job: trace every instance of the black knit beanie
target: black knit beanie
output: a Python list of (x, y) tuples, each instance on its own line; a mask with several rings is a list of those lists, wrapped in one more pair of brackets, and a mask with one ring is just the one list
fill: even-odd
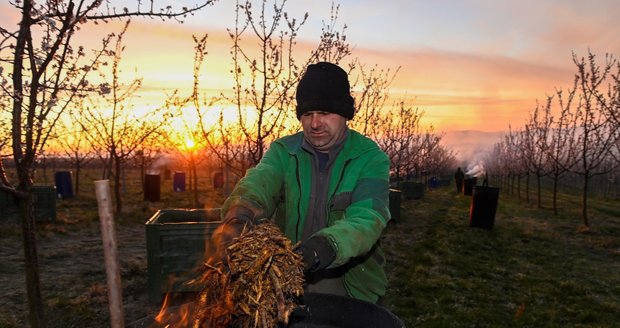
[(354, 101), (350, 93), (350, 86), (347, 74), (342, 68), (334, 64), (327, 62), (320, 62), (308, 66), (297, 87), (296, 96), (297, 105), (296, 109), (296, 113), (298, 120), (304, 112), (313, 111), (322, 111), (339, 114), (349, 120), (353, 118), (355, 110), (354, 107)]

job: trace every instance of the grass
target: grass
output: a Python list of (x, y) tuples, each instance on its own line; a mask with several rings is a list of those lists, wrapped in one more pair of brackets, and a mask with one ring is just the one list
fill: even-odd
[[(390, 285), (384, 304), (403, 320), (407, 326), (426, 327), (620, 327), (618, 316), (620, 311), (620, 203), (616, 200), (593, 206), (592, 212), (593, 224), (589, 231), (579, 232), (579, 205), (573, 204), (574, 213), (566, 210), (556, 218), (551, 209), (539, 209), (501, 193), (493, 231), (469, 227), (469, 208), (472, 197), (456, 194), (450, 187), (427, 192), (424, 199), (403, 202), (403, 219), (389, 225), (382, 241), (388, 258), (387, 269)], [(569, 204), (572, 200), (562, 198), (563, 204)]]
[[(390, 285), (383, 304), (403, 320), (407, 327), (620, 327), (620, 204), (618, 200), (590, 198), (590, 230), (581, 229), (579, 195), (561, 194), (559, 215), (554, 217), (549, 196), (543, 198), (543, 208), (536, 207), (534, 194), (530, 194), (530, 203), (501, 192), (494, 227), (491, 231), (468, 227), (471, 197), (455, 193), (451, 188), (444, 187), (426, 192), (421, 200), (403, 200), (401, 220), (389, 224), (381, 241), (388, 260), (386, 268)], [(103, 328), (108, 322), (104, 264), (60, 267), (54, 262), (71, 257), (83, 261), (100, 253), (94, 246), (100, 245), (97, 208), (92, 181), (98, 174), (84, 177), (79, 197), (57, 201), (57, 223), (39, 225), (37, 233), (43, 274), (43, 298), (50, 327), (77, 327), (98, 322)], [(123, 214), (115, 217), (119, 230), (141, 233), (144, 223), (159, 209), (193, 207), (192, 193), (173, 193), (169, 181), (162, 181), (161, 202), (154, 203), (144, 202), (139, 179), (128, 180)], [(126, 317), (135, 319), (145, 316), (144, 309), (136, 305), (145, 300), (147, 296), (145, 246), (140, 238), (125, 241), (124, 249), (131, 255), (121, 260), (125, 304), (135, 306), (130, 312), (126, 308)], [(8, 221), (0, 221), (0, 249), (5, 250), (7, 265), (0, 263), (0, 273), (20, 276), (23, 269), (20, 258), (10, 254), (21, 248), (21, 229)], [(0, 310), (0, 327), (21, 327), (25, 321), (26, 311), (24, 292), (12, 290), (3, 299), (16, 305)], [(203, 188), (200, 202), (216, 208), (224, 196), (208, 188), (210, 182), (205, 179), (198, 184)], [(56, 249), (51, 242), (64, 243), (77, 236), (87, 237), (75, 250)], [(23, 281), (5, 283), (25, 287)], [(58, 276), (57, 270), (63, 270), (63, 279)]]
[[(93, 181), (99, 178), (96, 170), (85, 172), (81, 180), (80, 194), (72, 198), (56, 200), (56, 222), (37, 222), (37, 243), (43, 303), (48, 327), (109, 327), (109, 317), (105, 271), (97, 206)], [(160, 202), (145, 202), (138, 174), (127, 174), (133, 178), (126, 180), (126, 189), (123, 195), (123, 213), (115, 215), (123, 289), (126, 324), (151, 315), (153, 309), (158, 309), (160, 305), (148, 301), (146, 249), (144, 223), (160, 209), (195, 207), (192, 192), (173, 192), (171, 180), (162, 179)], [(27, 327), (27, 304), (25, 286), (21, 232), (17, 217), (0, 217), (0, 292), (3, 296), (3, 304), (0, 308), (0, 328)], [(200, 190), (199, 201), (207, 206), (220, 205), (223, 199), (221, 190), (214, 190), (206, 177), (199, 181)]]

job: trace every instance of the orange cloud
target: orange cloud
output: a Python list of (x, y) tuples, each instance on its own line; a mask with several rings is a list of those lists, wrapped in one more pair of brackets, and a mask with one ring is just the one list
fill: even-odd
[(569, 65), (554, 67), (497, 56), (479, 56), (435, 51), (428, 49), (418, 51), (384, 52), (357, 48), (354, 55), (370, 62), (393, 67), (401, 66), (401, 71), (392, 85), (393, 97), (415, 98), (415, 104), (426, 111), (425, 118), (439, 128), (444, 130), (461, 129), (476, 129), (486, 131), (506, 130), (510, 123), (520, 125), (527, 115), (527, 111), (535, 107), (537, 99), (545, 99), (547, 94), (553, 93), (555, 87), (563, 87), (571, 83), (573, 77), (569, 53), (566, 59)]
[[(391, 87), (393, 100), (407, 98), (426, 112), (425, 121), (434, 125), (439, 130), (455, 130), (476, 129), (486, 131), (506, 130), (508, 124), (521, 125), (527, 116), (527, 111), (535, 107), (537, 99), (542, 100), (557, 87), (565, 87), (571, 83), (574, 70), (571, 59), (571, 54), (558, 52), (554, 61), (536, 59), (533, 55), (526, 59), (497, 55), (497, 49), (487, 49), (475, 54), (479, 49), (472, 49), (471, 53), (444, 51), (428, 48), (410, 48), (416, 43), (412, 40), (403, 40), (403, 49), (373, 49), (354, 45), (353, 55), (368, 65), (378, 65), (383, 68), (401, 69)], [(200, 77), (202, 87), (213, 92), (232, 89), (230, 48), (232, 44), (224, 28), (210, 29), (182, 24), (136, 19), (132, 23), (124, 41), (126, 47), (123, 57), (122, 65), (125, 78), (144, 77), (143, 91), (148, 95), (143, 101), (163, 96), (165, 91), (174, 89), (189, 90), (192, 84), (194, 44), (191, 35), (199, 36), (208, 32), (207, 58)], [(121, 32), (122, 22), (114, 21), (101, 30), (101, 25), (86, 27), (78, 33), (79, 42), (89, 49), (96, 48), (107, 32)], [(585, 41), (596, 33), (605, 37), (600, 29), (582, 30), (580, 35), (574, 28), (559, 26), (548, 30), (542, 41), (563, 38)], [(301, 56), (307, 55), (316, 41), (299, 40), (297, 50)], [(577, 13), (558, 10), (566, 18), (574, 18)], [(617, 43), (616, 39), (608, 41)]]

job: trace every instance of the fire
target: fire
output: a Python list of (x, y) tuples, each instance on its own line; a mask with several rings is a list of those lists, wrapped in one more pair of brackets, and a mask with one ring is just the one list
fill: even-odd
[[(216, 250), (215, 244), (222, 243), (221, 237), (223, 233), (219, 233), (212, 236), (215, 238), (205, 240), (205, 253), (202, 267), (195, 269), (201, 272), (200, 276), (185, 282), (188, 285), (199, 285), (206, 286), (200, 294), (190, 303), (185, 303), (178, 306), (172, 306), (174, 297), (174, 293), (167, 293), (164, 298), (160, 311), (154, 318), (155, 323), (152, 328), (195, 327), (228, 327), (231, 322), (232, 313), (234, 307), (232, 297), (232, 291), (228, 286), (229, 276), (225, 272), (227, 271), (221, 262), (215, 263), (217, 257), (212, 255)], [(176, 280), (171, 277), (168, 283), (172, 284)], [(209, 318), (204, 318), (207, 310), (209, 314)], [(226, 226), (221, 225), (217, 229), (224, 229)], [(196, 320), (198, 316), (203, 320)]]
[[(281, 324), (286, 325), (292, 311), (298, 307), (300, 299), (303, 294), (303, 265), (301, 256), (293, 252), (293, 245), (271, 221), (253, 225), (252, 229), (245, 231), (225, 249), (225, 259), (215, 256), (206, 256), (203, 264), (201, 276), (192, 282), (204, 286), (193, 302), (176, 307), (171, 306), (171, 294), (166, 295), (161, 310), (154, 320), (159, 327), (228, 327), (232, 325), (243, 327), (275, 327)], [(216, 236), (210, 243), (221, 242)]]
[(171, 307), (171, 294), (166, 294), (160, 311), (155, 318), (155, 321), (158, 327), (187, 327), (191, 326), (191, 321), (193, 317), (193, 305), (190, 303), (186, 303), (181, 305), (177, 307)]
[(156, 317), (155, 316), (155, 321), (161, 324), (162, 323), (164, 322), (165, 318), (168, 313), (167, 312), (170, 300), (170, 294), (166, 294), (162, 307), (160, 310), (160, 311)]

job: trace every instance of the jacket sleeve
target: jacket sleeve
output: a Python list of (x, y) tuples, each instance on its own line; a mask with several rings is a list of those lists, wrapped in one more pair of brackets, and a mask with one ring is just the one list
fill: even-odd
[(235, 211), (240, 211), (247, 212), (249, 209), (253, 214), (252, 219), (268, 218), (272, 215), (279, 200), (284, 178), (282, 173), (285, 169), (284, 164), (286, 160), (283, 155), (287, 152), (281, 144), (273, 142), (257, 166), (253, 168), (248, 169), (245, 175), (237, 184), (231, 194), (224, 202), (222, 206), (222, 218), (233, 216)]
[(361, 165), (356, 167), (355, 172), (345, 172), (346, 183), (351, 191), (351, 204), (344, 209), (344, 217), (316, 233), (328, 238), (336, 253), (336, 257), (330, 267), (339, 266), (347, 262), (352, 258), (366, 255), (373, 248), (390, 219), (389, 204), (389, 159), (384, 152), (379, 150), (367, 154)]

